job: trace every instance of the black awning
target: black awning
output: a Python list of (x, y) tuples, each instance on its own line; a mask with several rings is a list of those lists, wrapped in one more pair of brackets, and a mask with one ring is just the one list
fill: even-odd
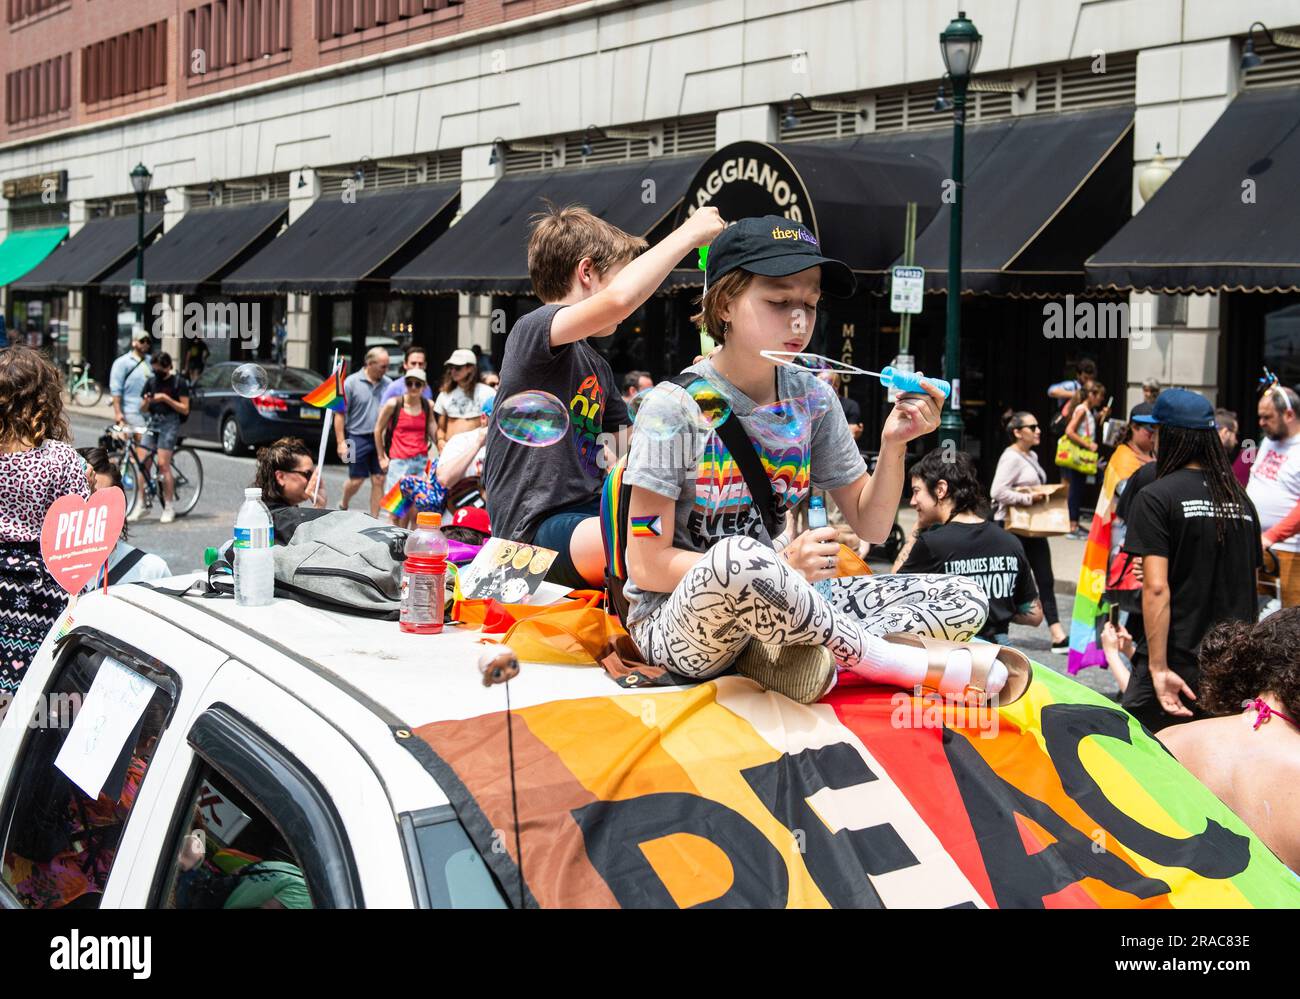
[[(185, 214), (176, 225), (145, 250), (144, 272), (149, 292), (192, 294), (203, 285), (212, 283), (273, 239), (288, 211), (288, 202), (268, 201), (237, 207), (192, 210)], [(98, 282), (103, 292), (124, 293), (135, 274), (135, 261), (130, 260)]]
[(1300, 201), (1297, 197), (1297, 180), (1300, 176), (1300, 86), (1239, 95), (1147, 204), (1119, 232), (1087, 261), (1088, 282), (1096, 287), (1180, 293), (1219, 291), (1300, 291)]
[[(81, 229), (24, 276), (9, 286), (17, 291), (45, 291), (78, 288), (93, 284), (106, 273), (115, 269), (126, 260), (133, 260), (136, 248), (138, 220), (136, 215), (89, 220)], [(147, 213), (145, 217), (145, 243), (150, 243), (162, 227), (162, 213)]]
[[(966, 128), (962, 255), (963, 292), (988, 294), (1047, 295), (1084, 291), (1084, 259), (1123, 225), (1131, 206), (1131, 107), (1080, 112), (1024, 116)], [(940, 198), (927, 226), (918, 218), (915, 264), (926, 268), (926, 290), (946, 291), (951, 205)], [(881, 155), (911, 155), (944, 163), (940, 182), (951, 175), (952, 129), (940, 129), (918, 133), (862, 137), (852, 148), (877, 150)], [(886, 273), (880, 274), (880, 288), (885, 288)], [(890, 266), (904, 263), (900, 255)]]
[(281, 235), (223, 279), (220, 287), (227, 294), (321, 293), (326, 294), (348, 294), (369, 288), (384, 289), (390, 276), (444, 232), (459, 199), (459, 182), (358, 195), (354, 202), (333, 196), (320, 198)]
[(599, 217), (629, 233), (643, 237), (676, 208), (702, 157), (678, 157), (503, 177), (444, 235), (392, 277), (392, 290), (424, 293), (531, 294), (532, 288), (527, 266), (528, 216), (544, 208), (543, 198), (559, 205), (582, 204)]

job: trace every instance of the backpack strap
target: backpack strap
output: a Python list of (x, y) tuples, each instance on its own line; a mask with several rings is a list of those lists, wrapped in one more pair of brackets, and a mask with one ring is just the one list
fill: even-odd
[[(759, 512), (770, 538), (774, 539), (782, 532), (782, 515), (778, 510), (778, 503), (767, 474), (751, 439), (738, 418), (729, 413), (714, 429), (735, 461)], [(682, 372), (670, 381), (686, 389), (704, 376), (692, 372)]]
[(130, 551), (115, 565), (109, 571), (107, 581), (109, 585), (118, 584), (144, 557), (146, 553), (141, 549), (132, 547)]

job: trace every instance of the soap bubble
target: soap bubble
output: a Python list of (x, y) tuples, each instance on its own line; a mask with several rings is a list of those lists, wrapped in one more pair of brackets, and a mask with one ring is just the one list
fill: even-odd
[(231, 374), (231, 386), (236, 393), (245, 398), (255, 398), (265, 393), (268, 389), (269, 381), (267, 373), (263, 367), (258, 364), (252, 362), (239, 365)]
[(769, 448), (785, 450), (804, 446), (810, 441), (813, 421), (812, 400), (809, 396), (803, 398), (780, 400), (769, 405), (755, 408), (750, 417), (751, 426), (761, 442)]
[(657, 440), (668, 440), (688, 431), (711, 432), (731, 414), (730, 404), (721, 391), (705, 379), (698, 378), (686, 388), (668, 381), (639, 394), (629, 408), (637, 431)]
[(528, 390), (514, 395), (495, 406), (499, 432), (510, 441), (529, 447), (545, 447), (556, 443), (567, 436), (569, 429), (569, 412), (561, 400), (551, 393), (539, 390)]

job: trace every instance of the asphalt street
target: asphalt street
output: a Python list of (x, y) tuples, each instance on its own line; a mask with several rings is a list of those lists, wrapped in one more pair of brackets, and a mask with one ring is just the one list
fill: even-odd
[[(128, 525), (130, 543), (163, 557), (174, 572), (180, 574), (202, 569), (204, 548), (222, 544), (232, 536), (236, 513), (243, 500), (243, 489), (252, 483), (255, 468), (252, 454), (236, 457), (226, 456), (215, 443), (189, 440), (200, 456), (205, 477), (200, 501), (192, 512), (168, 525), (159, 524), (157, 506), (144, 519)], [(1035, 661), (1064, 674), (1067, 656), (1051, 654), (1047, 625), (1031, 628), (1012, 624), (1010, 631), (1012, 644)], [(105, 428), (103, 418), (91, 418), (72, 409), (69, 413), (77, 447), (94, 445)], [(1080, 682), (1108, 696), (1117, 696), (1117, 686), (1109, 671), (1090, 667), (1074, 677)], [(338, 505), (346, 470), (333, 459), (331, 446), (326, 466), (325, 486), (330, 507)], [(366, 486), (353, 503), (355, 509), (365, 509)], [(1072, 601), (1061, 598), (1061, 610), (1067, 613)]]
[[(200, 455), (204, 477), (200, 501), (191, 512), (167, 525), (159, 524), (160, 509), (157, 504), (139, 521), (127, 525), (130, 543), (142, 549), (160, 555), (175, 573), (180, 574), (202, 569), (205, 547), (221, 545), (232, 537), (235, 518), (243, 499), (243, 490), (253, 483), (255, 461), (250, 451), (247, 456), (233, 457), (225, 455), (217, 444), (186, 440)], [(68, 412), (77, 447), (94, 446), (107, 425), (102, 418), (86, 416), (71, 408)], [(324, 484), (329, 505), (336, 506), (341, 494), (346, 470), (332, 459), (332, 442), (327, 460)], [(366, 492), (364, 486), (354, 506), (365, 510)], [(315, 448), (317, 441), (308, 444)]]

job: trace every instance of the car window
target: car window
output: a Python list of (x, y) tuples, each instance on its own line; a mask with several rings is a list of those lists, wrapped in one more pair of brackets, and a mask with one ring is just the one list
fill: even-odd
[(305, 390), (309, 391), (320, 385), (326, 376), (307, 369), (285, 367), (269, 369), (271, 388), (290, 391), (299, 390)]
[(415, 844), (427, 894), (424, 904), (431, 908), (506, 908), (507, 904), (492, 875), (449, 806), (442, 806), (411, 817)]
[(182, 909), (313, 908), (312, 894), (301, 864), (291, 847), (265, 810), (210, 765), (203, 763), (184, 803), (180, 827), (170, 846), (169, 863), (161, 897), (161, 907)]
[(232, 367), (228, 365), (220, 365), (206, 368), (194, 384), (199, 388), (212, 388), (217, 386), (219, 381), (224, 377), (228, 381)]
[(63, 654), (63, 665), (28, 725), (31, 730), (17, 762), (14, 783), (5, 812), (3, 858), (0, 880), (25, 907), (38, 909), (98, 908), (117, 854), (117, 848), (174, 703), (174, 687), (154, 672), (139, 671), (129, 658), (80, 643)]

